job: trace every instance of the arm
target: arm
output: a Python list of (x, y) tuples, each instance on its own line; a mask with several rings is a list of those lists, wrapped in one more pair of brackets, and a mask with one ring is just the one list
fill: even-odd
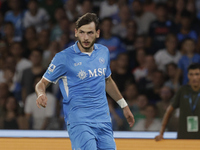
[(39, 106), (46, 107), (47, 103), (47, 98), (45, 92), (47, 87), (49, 86), (50, 82), (43, 78), (36, 84), (35, 89), (36, 93), (38, 97), (36, 101), (36, 103), (39, 109), (41, 107)]
[[(106, 80), (106, 91), (111, 97), (112, 98), (117, 102), (119, 100), (123, 98), (117, 87), (115, 83), (111, 77), (110, 75)], [(128, 106), (127, 106), (123, 108), (122, 107), (124, 115), (128, 122), (131, 128), (133, 126), (135, 121), (134, 118), (134, 117), (130, 110)]]
[(171, 106), (173, 105), (169, 105), (167, 109), (163, 118), (161, 130), (160, 128), (160, 134), (157, 136), (155, 138), (156, 141), (161, 141), (159, 140), (163, 139), (163, 134), (165, 130), (167, 124), (170, 118), (172, 113), (174, 110), (175, 109)]

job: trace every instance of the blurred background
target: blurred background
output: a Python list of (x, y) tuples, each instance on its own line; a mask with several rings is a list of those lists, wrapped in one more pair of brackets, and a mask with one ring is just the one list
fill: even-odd
[[(75, 21), (82, 15), (88, 12), (94, 12), (99, 16), (100, 24), (101, 36), (96, 42), (107, 46), (110, 52), (112, 76), (119, 89), (127, 101), (133, 114), (134, 114), (136, 122), (132, 128), (129, 128), (122, 111), (114, 101), (108, 96), (108, 100), (114, 131), (159, 131), (164, 113), (169, 105), (173, 96), (180, 86), (188, 83), (187, 72), (187, 68), (192, 62), (200, 63), (200, 0), (1, 0), (0, 3), (0, 129), (22, 129), (45, 130), (66, 130), (63, 117), (62, 106), (62, 96), (57, 85), (51, 85), (47, 90), (48, 103), (47, 108), (38, 109), (35, 102), (37, 97), (34, 91), (34, 86), (41, 78), (55, 54), (68, 47), (74, 44), (76, 40), (74, 36)], [(167, 131), (177, 131), (177, 127), (179, 114), (179, 110), (176, 110), (171, 119), (167, 127)]]

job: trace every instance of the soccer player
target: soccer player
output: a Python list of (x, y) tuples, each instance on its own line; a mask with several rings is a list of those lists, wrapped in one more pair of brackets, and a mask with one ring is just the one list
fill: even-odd
[(72, 145), (72, 149), (79, 150), (77, 149), (86, 150), (115, 150), (116, 148), (114, 140), (108, 104), (106, 97), (106, 92), (118, 103), (123, 110), (124, 115), (131, 128), (135, 122), (133, 116), (126, 102), (120, 93), (115, 83), (111, 78), (109, 50), (104, 46), (100, 44), (94, 44), (95, 40), (99, 37), (100, 34), (98, 17), (92, 13), (88, 13), (80, 17), (76, 22), (75, 35), (78, 40), (74, 45), (56, 54), (43, 77), (37, 84), (35, 88), (38, 97), (36, 103), (38, 107), (47, 105), (47, 98), (45, 92), (46, 87), (52, 82), (54, 83), (59, 82), (59, 86), (63, 96), (63, 105), (64, 117)]
[(188, 67), (188, 72), (189, 84), (187, 85), (182, 86), (175, 95), (172, 100), (172, 104), (168, 106), (167, 111), (166, 111), (162, 122), (162, 126), (160, 130), (160, 134), (154, 138), (158, 141), (162, 139), (163, 139), (163, 134), (166, 126), (172, 113), (176, 108), (180, 108), (180, 113), (178, 129), (178, 139), (200, 139), (200, 132), (199, 128), (200, 122), (200, 94), (200, 64), (196, 63), (192, 64)]

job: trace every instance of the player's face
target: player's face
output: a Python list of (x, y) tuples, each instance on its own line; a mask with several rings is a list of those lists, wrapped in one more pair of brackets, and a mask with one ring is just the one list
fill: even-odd
[(87, 24), (82, 26), (78, 29), (79, 30), (75, 29), (75, 37), (79, 38), (78, 39), (78, 41), (80, 45), (79, 46), (81, 47), (78, 47), (85, 51), (92, 51), (94, 42), (95, 42), (96, 38), (98, 38), (100, 33), (100, 32), (98, 29), (96, 32), (96, 27), (94, 22), (89, 23), (91, 24)]
[(199, 86), (200, 82), (200, 69), (190, 69), (188, 73), (188, 76), (189, 82), (191, 86)]

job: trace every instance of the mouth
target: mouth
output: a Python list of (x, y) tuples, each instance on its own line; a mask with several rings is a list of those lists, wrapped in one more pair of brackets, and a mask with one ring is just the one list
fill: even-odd
[(90, 43), (91, 42), (83, 42), (85, 46), (88, 46)]

